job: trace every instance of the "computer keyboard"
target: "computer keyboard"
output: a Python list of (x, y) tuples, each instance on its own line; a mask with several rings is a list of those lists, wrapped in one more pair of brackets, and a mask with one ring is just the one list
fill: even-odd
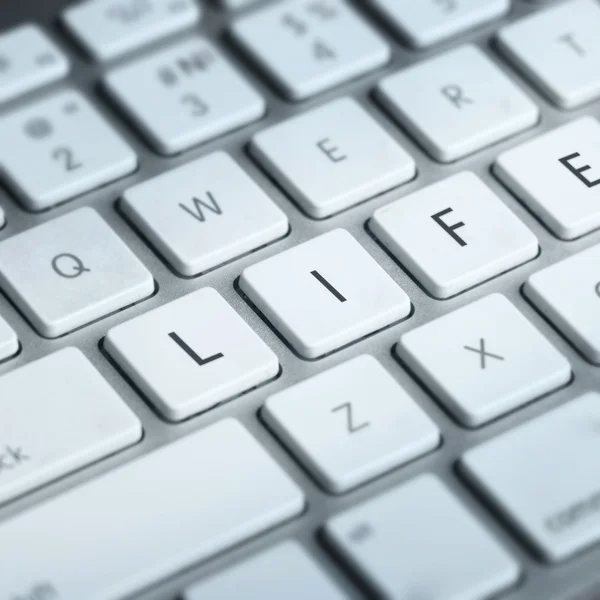
[(0, 17), (0, 600), (216, 600), (384, 598), (404, 600), (599, 600), (600, 596), (600, 318), (600, 124), (600, 2), (594, 0), (150, 0), (3, 0)]

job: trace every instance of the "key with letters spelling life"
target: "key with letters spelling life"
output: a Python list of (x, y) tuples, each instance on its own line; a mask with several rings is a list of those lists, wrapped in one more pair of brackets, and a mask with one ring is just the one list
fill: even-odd
[(278, 360), (274, 353), (250, 327), (213, 288), (203, 288), (110, 329), (105, 339), (106, 350), (165, 417), (172, 421), (178, 421), (208, 409), (275, 377), (279, 370)]
[(298, 353), (306, 358), (317, 358), (409, 316), (411, 311), (411, 302), (406, 294), (346, 229), (336, 229), (296, 246), (245, 269), (239, 280), (241, 290), (287, 340)]

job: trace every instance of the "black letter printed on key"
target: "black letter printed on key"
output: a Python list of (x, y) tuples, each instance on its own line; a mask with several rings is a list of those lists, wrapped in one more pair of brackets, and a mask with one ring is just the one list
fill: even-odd
[(341, 152), (339, 148), (332, 144), (330, 138), (323, 138), (317, 142), (317, 146), (332, 162), (336, 163), (344, 161), (348, 158), (346, 155)]
[(212, 212), (217, 215), (222, 215), (222, 209), (211, 192), (207, 191), (206, 193), (207, 201), (194, 197), (192, 201), (194, 205), (193, 209), (180, 202), (178, 206), (194, 218), (200, 222), (204, 223), (206, 221), (206, 217), (203, 211), (202, 207)]
[(568, 33), (563, 35), (558, 38), (558, 42), (566, 44), (565, 45), (569, 48), (578, 56), (582, 57), (586, 56), (586, 52), (584, 48), (578, 43), (575, 37), (572, 33)]
[(220, 352), (203, 359), (184, 341), (174, 332), (168, 334), (170, 338), (188, 354), (199, 366), (203, 366), (214, 361), (224, 357), (224, 355)]
[(463, 89), (459, 85), (453, 84), (444, 86), (441, 90), (442, 94), (458, 109), (462, 109), (463, 105), (474, 104), (474, 100), (473, 100), (466, 96)]
[(348, 300), (334, 287), (317, 271), (311, 271), (311, 275), (337, 299), (342, 303), (346, 302)]
[(351, 402), (347, 402), (342, 404), (331, 409), (331, 413), (336, 413), (342, 411), (346, 413), (346, 418), (347, 428), (348, 432), (352, 434), (364, 429), (370, 425), (370, 421), (357, 422), (354, 418), (352, 403)]
[(448, 208), (431, 216), (432, 219), (445, 231), (462, 247), (467, 246), (467, 242), (464, 241), (459, 235), (455, 233), (455, 230), (465, 226), (465, 223), (461, 221), (452, 225), (449, 225), (442, 220), (443, 216), (452, 212), (453, 212), (453, 208)]
[(593, 181), (585, 177), (582, 173), (591, 169), (591, 166), (587, 165), (578, 168), (573, 166), (570, 162), (574, 159), (580, 157), (580, 153), (576, 152), (569, 155), (559, 159), (559, 162), (581, 181), (589, 188), (593, 187), (600, 184), (600, 178)]

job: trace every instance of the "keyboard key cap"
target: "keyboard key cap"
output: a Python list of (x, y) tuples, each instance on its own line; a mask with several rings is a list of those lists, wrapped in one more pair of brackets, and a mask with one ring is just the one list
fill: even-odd
[(199, 159), (130, 188), (123, 196), (122, 211), (178, 272), (187, 276), (197, 275), (285, 236), (289, 230), (289, 224), (286, 216), (248, 175), (226, 153), (218, 152)]
[(402, 336), (396, 350), (399, 357), (441, 400), (462, 423), (471, 427), (482, 425), (569, 382), (571, 375), (570, 364), (517, 309), (501, 294), (493, 294), (426, 324)]
[(136, 124), (157, 151), (163, 154), (174, 154), (243, 126), (258, 119), (264, 114), (266, 106), (263, 99), (210, 43), (200, 39), (191, 39), (115, 69), (106, 76), (105, 83), (108, 92)]
[(244, 269), (239, 281), (241, 290), (302, 357), (317, 358), (409, 316), (411, 311), (411, 304), (407, 295), (346, 230), (336, 229)]
[(448, 298), (532, 259), (539, 253), (538, 241), (534, 235), (477, 176), (469, 172), (463, 172), (427, 187), (375, 211), (369, 225), (374, 234), (432, 295), (438, 298)]
[(592, 117), (583, 117), (502, 154), (498, 159), (494, 168), (495, 173), (544, 223), (560, 239), (571, 240), (600, 227), (600, 123)]
[(416, 166), (414, 161), (372, 117), (352, 99), (343, 98), (304, 114), (293, 118), (259, 133), (252, 140), (251, 151), (263, 166), (300, 205), (304, 211), (314, 218), (324, 218), (408, 181), (416, 176)]
[(508, 26), (501, 31), (498, 37), (499, 49), (522, 70), (528, 78), (532, 80), (551, 101), (563, 108), (573, 108), (600, 97), (600, 39), (597, 33), (600, 26), (600, 7), (592, 0), (573, 0), (534, 14)]
[(444, 162), (453, 162), (535, 125), (539, 118), (539, 109), (482, 51), (473, 46), (463, 46), (387, 77), (378, 85), (377, 96), (392, 116), (414, 136), (435, 159)]
[[(3, 566), (2, 586), (18, 596), (25, 594), (41, 581), (61, 600), (122, 598), (264, 531), (299, 514), (304, 508), (303, 494), (299, 488), (238, 422), (228, 419), (189, 435), (156, 451), (0, 524), (0, 562)], [(56, 545), (60, 539), (60, 551), (51, 551)]]
[[(376, 597), (437, 600), (478, 600), (495, 596), (517, 582), (520, 569), (513, 559), (447, 489), (439, 480), (431, 475), (423, 475), (403, 485), (334, 517), (326, 524), (326, 535), (376, 593)], [(459, 539), (460, 551), (448, 551), (456, 548)]]
[(0, 103), (4, 102), (23, 94), (64, 78), (69, 71), (70, 65), (67, 58), (37, 25), (25, 24), (10, 30), (0, 35)]
[(301, 100), (364, 74), (385, 64), (391, 57), (390, 47), (342, 0), (293, 0), (274, 4), (239, 20), (233, 25), (233, 35), (246, 52), (250, 53), (290, 100)]
[(362, 355), (269, 397), (261, 413), (265, 421), (291, 450), (308, 468), (329, 492), (342, 493), (436, 448), (440, 441), (440, 433), (437, 427), (387, 371), (372, 356)]
[(99, 61), (109, 60), (161, 38), (193, 26), (201, 19), (201, 9), (196, 0), (87, 0), (67, 9), (63, 15), (63, 20), (71, 32), (92, 57)]
[(502, 512), (507, 519), (522, 533), (544, 559), (550, 562), (562, 561), (600, 541), (600, 513), (598, 509), (598, 477), (600, 473), (600, 437), (597, 432), (600, 419), (600, 394), (588, 393), (467, 452), (460, 463), (464, 473)]
[(462, 0), (458, 2), (451, 0), (416, 2), (409, 0), (375, 0), (376, 7), (382, 12), (384, 16), (401, 35), (407, 39), (412, 46), (423, 48), (442, 41), (453, 36), (477, 27), (502, 16), (510, 10), (510, 0)]
[(0, 231), (6, 224), (6, 217), (3, 209), (1, 205), (0, 207)]
[(330, 580), (320, 568), (296, 542), (284, 542), (240, 564), (189, 588), (184, 592), (182, 600), (257, 600), (283, 599), (290, 600), (343, 600), (347, 598)]
[(155, 287), (152, 275), (106, 223), (91, 208), (82, 208), (23, 232), (0, 243), (0, 285), (42, 336), (57, 337), (145, 298), (154, 292)]
[(596, 245), (584, 251), (569, 257), (532, 275), (526, 283), (523, 289), (526, 296), (568, 339), (584, 356), (590, 362), (600, 366), (600, 322), (597, 317), (600, 304), (600, 279), (597, 266), (600, 259), (600, 245)]
[(23, 203), (31, 210), (39, 211), (60, 203), (131, 173), (137, 168), (137, 157), (133, 151), (82, 95), (73, 90), (58, 93), (6, 115), (0, 118), (0, 161), (3, 165), (8, 182)]
[(0, 378), (0, 440), (0, 503), (4, 502), (138, 442), (143, 434), (139, 420), (80, 351), (74, 348), (66, 348), (11, 372)]
[(3, 361), (13, 356), (18, 353), (20, 346), (17, 335), (5, 320), (0, 315), (0, 361)]
[(111, 329), (105, 339), (105, 347), (108, 353), (166, 418), (172, 421), (178, 421), (203, 411), (271, 379), (279, 373), (278, 358), (216, 291), (210, 288), (203, 288)]

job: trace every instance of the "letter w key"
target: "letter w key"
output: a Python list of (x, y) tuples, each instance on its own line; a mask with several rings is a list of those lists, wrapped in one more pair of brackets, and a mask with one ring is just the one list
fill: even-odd
[(192, 201), (194, 205), (193, 209), (180, 202), (179, 207), (181, 208), (198, 221), (204, 223), (206, 219), (203, 208), (212, 212), (217, 215), (222, 215), (223, 211), (217, 202), (213, 194), (209, 191), (206, 192), (207, 201), (194, 197)]

